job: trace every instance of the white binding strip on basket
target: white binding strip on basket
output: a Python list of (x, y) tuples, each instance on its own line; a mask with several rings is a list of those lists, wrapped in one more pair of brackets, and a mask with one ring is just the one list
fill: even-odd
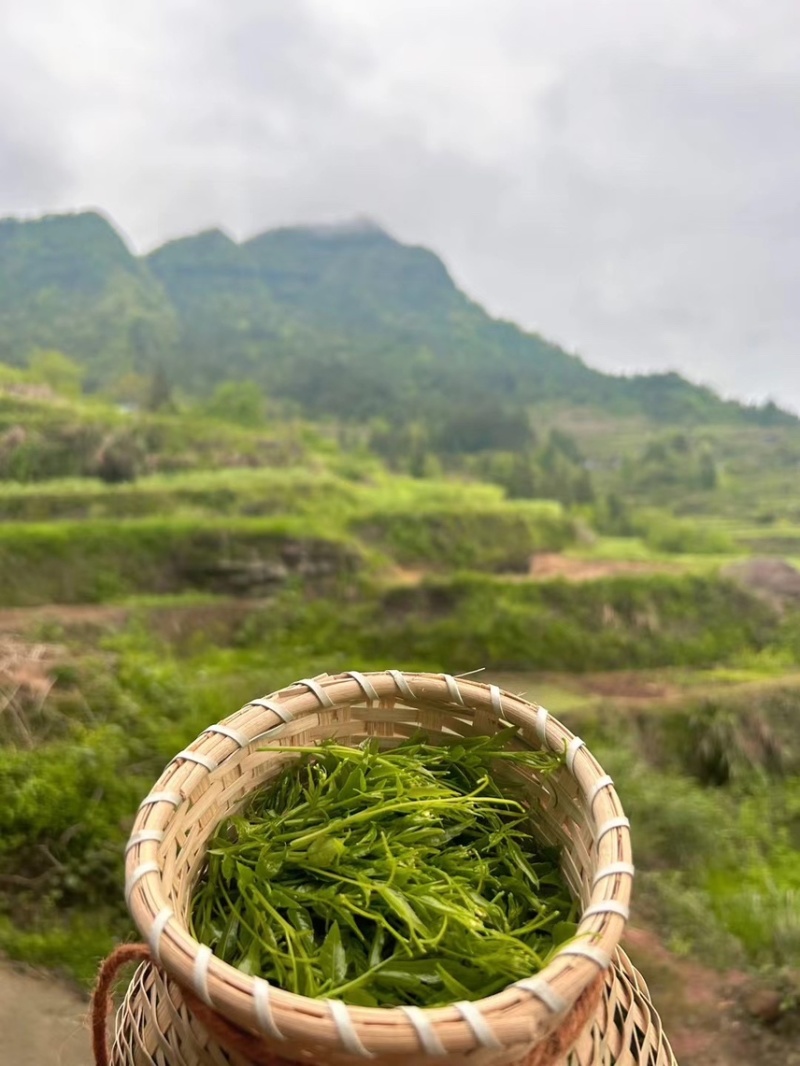
[(357, 1034), (347, 1007), (342, 1001), (329, 999), (325, 1001), (330, 1011), (331, 1016), (336, 1026), (341, 1042), (349, 1053), (365, 1058), (372, 1058), (376, 1057), (363, 1045)]
[(590, 905), (587, 909), (583, 911), (582, 919), (598, 915), (610, 913), (618, 915), (627, 921), (630, 916), (630, 912), (629, 907), (616, 900), (606, 900)]
[(578, 736), (573, 736), (568, 745), (566, 755), (566, 762), (567, 768), (570, 773), (574, 773), (574, 764), (575, 758), (579, 750), (585, 746), (585, 742)]
[(444, 674), (443, 676), (448, 689), (448, 693), (452, 701), (463, 707), (464, 705), (464, 700), (457, 683), (454, 677), (448, 674)]
[(568, 1001), (558, 994), (547, 981), (540, 977), (536, 976), (516, 981), (513, 986), (539, 999), (550, 1010), (557, 1015), (565, 1012), (569, 1006)]
[(151, 927), (148, 934), (148, 941), (151, 954), (156, 963), (161, 964), (160, 943), (163, 932), (167, 924), (174, 916), (173, 910), (165, 906), (158, 913), (153, 920)]
[(611, 962), (610, 956), (604, 951), (596, 946), (578, 941), (559, 949), (559, 955), (576, 955), (584, 957), (595, 963), (603, 970), (607, 969)]
[(371, 683), (363, 674), (358, 671), (348, 671), (347, 674), (355, 680), (364, 693), (366, 698), (372, 702), (378, 702), (379, 698), (378, 694), (374, 687)]
[(479, 1009), (470, 1001), (461, 1001), (453, 1004), (470, 1026), (476, 1039), (481, 1046), (492, 1049), (499, 1050), (505, 1047), (495, 1035), (491, 1027)]
[(212, 953), (209, 945), (201, 944), (198, 948), (194, 963), (193, 980), (194, 988), (199, 998), (209, 1006), (213, 1006), (210, 996), (208, 986), (208, 971)]
[(490, 685), (490, 695), (493, 708), (498, 717), (502, 717), (503, 712), (501, 694), (499, 687), (495, 685)]
[(606, 788), (613, 787), (614, 783), (613, 779), (608, 775), (603, 775), (597, 780), (587, 794), (587, 802), (590, 809), (599, 793)]
[(288, 723), (294, 720), (294, 714), (289, 709), (282, 706), (274, 700), (263, 698), (258, 698), (249, 702), (248, 706), (259, 706), (271, 711), (277, 715), (284, 723)]
[(219, 734), (233, 741), (241, 748), (247, 747), (250, 742), (248, 738), (242, 732), (221, 724), (215, 724), (208, 727), (204, 732), (209, 733)]
[(132, 835), (129, 840), (125, 848), (125, 855), (136, 846), (142, 843), (150, 841), (158, 843), (163, 842), (165, 835), (164, 830), (142, 830)]
[(126, 880), (125, 889), (125, 895), (126, 905), (129, 906), (130, 902), (130, 897), (136, 884), (144, 877), (149, 874), (154, 873), (160, 874), (160, 867), (158, 863), (154, 861), (150, 861), (139, 865), (135, 868)]
[(279, 1029), (274, 1019), (270, 999), (271, 987), (268, 981), (259, 977), (253, 977), (253, 995), (256, 1014), (261, 1030), (276, 1040), (283, 1041), (287, 1039), (283, 1032)]
[(632, 878), (636, 872), (633, 864), (625, 862), (613, 862), (598, 871), (594, 876), (592, 883), (593, 888), (603, 879), (612, 876), (629, 874)]
[(176, 755), (172, 761), (183, 760), (195, 763), (202, 766), (211, 773), (218, 768), (219, 763), (204, 754), (186, 749)]
[(183, 801), (184, 797), (178, 792), (161, 791), (151, 793), (139, 804), (139, 811), (146, 806), (164, 802), (172, 804), (176, 809)]
[(598, 828), (595, 841), (598, 846), (604, 836), (608, 833), (616, 829), (622, 828), (629, 829), (630, 823), (627, 817), (622, 816), (609, 819)]
[(400, 1006), (399, 1008), (408, 1018), (416, 1032), (422, 1047), (427, 1054), (433, 1056), (445, 1056), (447, 1053), (427, 1016), (421, 1008), (414, 1006)]
[(546, 735), (549, 713), (545, 708), (540, 706), (537, 711), (536, 728), (538, 736), (543, 747), (547, 747), (547, 739)]
[(316, 697), (322, 706), (332, 708), (334, 705), (333, 701), (329, 695), (315, 679), (303, 679), (294, 683), (294, 685), (302, 685), (308, 688)]
[(403, 674), (398, 670), (389, 670), (388, 673), (392, 678), (403, 696), (408, 700), (415, 701), (416, 698)]

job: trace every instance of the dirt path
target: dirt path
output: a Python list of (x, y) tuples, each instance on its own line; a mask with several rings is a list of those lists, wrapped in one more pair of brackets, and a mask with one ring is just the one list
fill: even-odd
[(780, 996), (756, 979), (738, 971), (718, 972), (693, 959), (680, 958), (670, 953), (651, 930), (629, 927), (624, 938), (625, 948), (646, 979), (653, 1002), (658, 1011), (680, 1066), (737, 1066), (756, 1063), (760, 1066), (800, 1066), (800, 1018), (796, 1009), (780, 1015)]
[(559, 553), (537, 553), (531, 559), (529, 577), (535, 580), (550, 580), (558, 578), (573, 582), (591, 581), (619, 575), (666, 573), (680, 572), (682, 568), (678, 563), (654, 562), (639, 560), (620, 560), (582, 559)]
[(90, 1066), (91, 1058), (89, 1033), (84, 1023), (87, 1007), (85, 1000), (65, 985), (53, 979), (24, 972), (5, 962), (0, 962), (0, 1061), (17, 1066)]
[[(678, 562), (668, 562), (641, 560), (585, 559), (557, 552), (540, 552), (531, 556), (527, 572), (510, 572), (497, 575), (507, 581), (520, 582), (562, 579), (571, 582), (586, 582), (619, 575), (667, 573), (683, 573), (686, 569)], [(437, 572), (431, 569), (396, 566), (390, 573), (391, 580), (397, 584), (417, 586)]]
[(67, 605), (50, 604), (40, 606), (8, 608), (0, 609), (0, 632), (7, 633), (26, 632), (33, 626), (49, 623), (66, 626), (116, 626), (122, 624), (130, 612), (127, 608), (100, 604), (87, 604)]
[(266, 601), (258, 598), (222, 598), (206, 603), (152, 603), (148, 605), (86, 604), (55, 604), (0, 609), (0, 634), (30, 639), (49, 639), (46, 627), (55, 627), (56, 632), (63, 630), (89, 638), (123, 628), (130, 619), (138, 614), (145, 614), (149, 629), (170, 642), (177, 643), (201, 636), (213, 641), (225, 642), (250, 614), (262, 608)]

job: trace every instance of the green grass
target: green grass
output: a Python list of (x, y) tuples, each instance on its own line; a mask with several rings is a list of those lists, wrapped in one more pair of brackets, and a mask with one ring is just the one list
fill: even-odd
[(336, 472), (336, 462), (293, 466), (202, 470), (157, 474), (114, 486), (92, 478), (68, 478), (29, 483), (0, 481), (0, 517), (9, 520), (27, 521), (114, 517), (146, 517), (187, 509), (198, 515), (264, 516), (278, 514), (325, 515), (326, 520), (341, 525), (373, 518), (419, 514), (504, 513), (555, 524), (566, 522), (562, 505), (548, 501), (507, 501), (499, 487), (479, 482), (441, 479), (417, 479), (389, 474), (365, 462), (356, 467), (360, 476), (355, 479)]
[[(540, 548), (554, 550), (574, 541), (577, 527), (557, 504), (504, 501), (500, 490), (490, 485), (423, 481), (381, 474), (363, 485), (323, 472), (289, 469), (161, 475), (132, 486), (85, 485), (75, 480), (0, 491), (0, 511), (42, 515), (39, 522), (17, 520), (0, 525), (0, 597), (7, 606), (56, 602), (67, 603), (112, 601), (132, 595), (219, 591), (247, 594), (246, 563), (252, 563), (254, 584), (270, 585), (268, 570), (293, 569), (287, 560), (293, 542), (302, 553), (330, 557), (330, 568), (346, 574), (357, 558), (375, 565), (449, 569), (455, 566), (487, 571), (526, 571), (531, 553)], [(225, 567), (243, 571), (225, 585)], [(313, 578), (315, 568), (301, 563), (298, 570)]]
[(7, 606), (53, 603), (107, 602), (142, 593), (175, 593), (193, 590), (250, 594), (274, 590), (293, 572), (316, 573), (321, 581), (327, 574), (352, 572), (358, 565), (358, 556), (342, 533), (326, 529), (324, 521), (295, 518), (206, 520), (202, 525), (184, 517), (158, 518), (118, 522), (14, 524), (0, 526), (0, 600)]
[(162, 474), (140, 479), (136, 482), (113, 485), (87, 478), (76, 478), (25, 484), (0, 483), (0, 517), (14, 521), (61, 520), (143, 517), (172, 514), (177, 510), (212, 517), (222, 514), (237, 516), (262, 516), (278, 514), (312, 514), (321, 510), (338, 515), (346, 514), (357, 503), (358, 490), (349, 482), (323, 470), (315, 471), (305, 466), (269, 469), (239, 469)]
[(121, 938), (133, 937), (130, 923), (113, 910), (95, 910), (91, 912), (64, 914), (50, 908), (22, 928), (7, 917), (0, 915), (0, 950), (6, 957), (57, 972), (65, 977), (76, 981), (87, 990), (94, 985), (100, 964), (111, 952)]
[(349, 656), (422, 669), (442, 663), (455, 673), (482, 667), (498, 670), (543, 670), (581, 673), (589, 670), (644, 669), (662, 666), (700, 666), (735, 662), (736, 657), (776, 645), (795, 653), (792, 634), (773, 610), (737, 587), (709, 576), (658, 575), (616, 577), (580, 584), (558, 581), (529, 583), (474, 575), (429, 580), (415, 586), (360, 586), (339, 599), (297, 597), (291, 590), (247, 623), (242, 639), (252, 644), (295, 653), (299, 658), (329, 654), (336, 662)]
[(373, 544), (403, 566), (425, 566), (448, 570), (456, 569), (528, 573), (532, 553), (540, 550), (555, 551), (575, 541), (575, 525), (562, 514), (524, 505), (496, 505), (486, 510), (463, 504), (457, 508), (427, 508), (423, 510), (376, 510), (351, 524), (351, 529), (368, 543)]
[[(653, 921), (673, 949), (736, 965), (797, 965), (798, 755), (796, 736), (800, 624), (718, 577), (723, 566), (752, 552), (800, 558), (800, 531), (787, 503), (774, 520), (756, 520), (757, 507), (731, 472), (717, 495), (725, 516), (699, 521), (706, 500), (687, 498), (684, 519), (649, 513), (638, 537), (599, 537), (587, 544), (572, 513), (548, 501), (507, 501), (498, 487), (475, 482), (390, 476), (367, 454), (341, 452), (329, 434), (296, 424), (269, 435), (165, 417), (144, 420), (159, 461), (207, 468), (166, 470), (117, 487), (84, 478), (0, 484), (0, 600), (4, 605), (101, 602), (123, 606), (128, 621), (88, 655), (78, 629), (42, 626), (38, 636), (68, 644), (72, 658), (48, 700), (48, 739), (31, 752), (0, 745), (0, 950), (90, 980), (97, 959), (130, 930), (121, 901), (121, 846), (137, 804), (169, 758), (208, 725), (252, 698), (304, 676), (355, 668), (486, 669), (485, 676), (548, 706), (584, 737), (615, 779), (633, 826), (637, 876), (636, 917)], [(519, 580), (532, 552), (560, 550), (584, 560), (643, 563), (664, 573), (634, 573), (576, 584)], [(625, 671), (664, 685), (669, 698), (648, 700), (645, 692), (620, 704), (590, 678), (599, 671)], [(210, 624), (219, 601), (252, 592), (269, 597), (269, 607), (231, 612)], [(93, 434), (129, 424), (88, 404), (87, 417)], [(231, 572), (246, 576), (254, 564), (267, 576), (260, 587), (230, 584)], [(765, 757), (773, 741), (783, 754), (782, 777)], [(0, 405), (0, 430), (19, 421), (19, 413)], [(730, 772), (730, 781), (711, 787), (706, 778)], [(220, 469), (232, 459), (262, 464)]]
[[(122, 902), (122, 846), (137, 805), (170, 757), (212, 722), (225, 717), (248, 700), (304, 676), (328, 670), (381, 667), (364, 652), (304, 649), (292, 641), (268, 641), (257, 647), (204, 648), (185, 660), (174, 659), (144, 626), (108, 639), (99, 655), (75, 660), (76, 672), (59, 683), (51, 696), (52, 712), (64, 716), (65, 729), (34, 751), (0, 746), (0, 787), (6, 799), (0, 814), (0, 948), (13, 956), (68, 971), (88, 983), (98, 958), (129, 929)], [(612, 701), (563, 707), (564, 718), (586, 741), (614, 777), (625, 808), (632, 821), (637, 869), (636, 918), (651, 920), (675, 950), (698, 953), (721, 965), (782, 965), (796, 960), (792, 904), (798, 867), (800, 780), (791, 766), (782, 777), (759, 765), (745, 764), (727, 787), (703, 786), (692, 758), (705, 706), (687, 691), (686, 702), (645, 716), (619, 716)], [(796, 684), (755, 698), (750, 690), (738, 697), (735, 687), (706, 724), (731, 716), (742, 724), (744, 738), (767, 729), (790, 756), (796, 749), (795, 722), (800, 703), (800, 689)], [(572, 699), (572, 682), (539, 684), (529, 674), (526, 692), (555, 710), (558, 698)], [(31, 888), (8, 883), (7, 877), (31, 879)], [(402, 663), (402, 647), (384, 665)], [(431, 670), (451, 664), (428, 662)]]
[[(787, 913), (778, 906), (786, 885), (764, 899), (759, 937), (749, 942), (738, 921), (746, 902), (728, 902), (737, 870), (779, 869), (769, 833), (789, 832), (794, 814), (780, 783), (773, 783), (756, 852), (750, 848), (754, 821), (736, 813), (741, 800), (727, 789), (710, 790), (689, 776), (696, 736), (686, 723), (707, 713), (707, 687), (736, 691), (737, 682), (763, 681), (761, 689), (748, 685), (740, 707), (765, 716), (782, 745), (790, 745), (798, 705), (790, 684), (772, 683), (791, 650), (786, 634), (790, 622), (727, 583), (707, 576), (667, 574), (618, 578), (573, 585), (558, 581), (539, 584), (476, 576), (444, 577), (414, 587), (337, 579), (328, 591), (291, 581), (265, 609), (237, 622), (222, 645), (202, 638), (173, 658), (157, 627), (156, 614), (175, 606), (213, 612), (214, 597), (191, 589), (156, 598), (149, 592), (126, 592), (136, 621), (124, 632), (106, 636), (101, 651), (84, 659), (80, 650), (50, 697), (64, 724), (38, 750), (18, 751), (0, 746), (0, 790), (6, 798), (0, 818), (0, 947), (10, 954), (66, 969), (86, 980), (112, 937), (128, 930), (121, 902), (121, 846), (137, 804), (168, 759), (208, 725), (254, 697), (304, 676), (355, 668), (416, 667), (457, 673), (485, 665), (488, 675), (561, 713), (608, 762), (635, 826), (641, 914), (651, 913), (681, 950), (714, 950), (721, 959), (771, 960), (782, 956), (757, 945), (782, 943)], [(148, 560), (134, 554), (152, 540), (159, 561), (167, 544), (183, 558), (186, 544), (233, 528), (242, 541), (308, 530), (306, 518), (289, 520), (220, 520), (197, 529), (186, 519), (0, 527), (0, 551), (18, 547), (25, 532), (55, 555), (53, 574), (76, 574), (73, 546), (81, 543), (87, 572), (102, 572), (102, 559), (119, 580), (122, 559), (139, 574)], [(612, 699), (599, 698), (579, 680), (585, 670), (654, 669), (687, 698), (645, 714), (620, 715)], [(7, 876), (38, 879), (30, 891), (2, 884)], [(99, 915), (96, 934), (88, 929), (94, 913)]]
[(722, 552), (705, 552), (687, 551), (673, 552), (660, 549), (640, 537), (598, 536), (589, 543), (569, 548), (567, 554), (583, 560), (614, 563), (632, 562), (642, 564), (660, 565), (671, 570), (699, 574), (716, 572), (726, 565), (740, 560), (748, 554), (742, 549), (737, 549), (733, 541), (729, 550)]

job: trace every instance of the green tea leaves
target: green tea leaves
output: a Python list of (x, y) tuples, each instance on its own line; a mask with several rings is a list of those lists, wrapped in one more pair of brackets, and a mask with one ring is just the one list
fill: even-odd
[(576, 910), (560, 874), (557, 851), (536, 844), (529, 805), (522, 792), (498, 783), (514, 776), (501, 773), (523, 765), (545, 775), (559, 768), (563, 756), (519, 748), (512, 730), (500, 736), (460, 739), (455, 746), (434, 745), (415, 738), (383, 752), (374, 741), (353, 749), (332, 743), (309, 749), (293, 749), (300, 757), (254, 798), (245, 811), (220, 826), (209, 848), (207, 866), (192, 903), (195, 936), (243, 972), (260, 975), (291, 991), (369, 1006), (434, 1005), (486, 996), (540, 969), (556, 946), (574, 934)]
[(319, 963), (322, 974), (325, 979), (337, 985), (344, 981), (347, 973), (347, 960), (338, 924), (334, 921), (331, 925), (326, 936), (319, 953)]

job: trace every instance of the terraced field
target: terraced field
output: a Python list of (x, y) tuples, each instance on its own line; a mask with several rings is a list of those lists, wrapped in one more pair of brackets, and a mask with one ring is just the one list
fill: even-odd
[[(167, 760), (207, 725), (255, 696), (305, 676), (348, 669), (484, 670), (486, 679), (548, 706), (586, 739), (614, 776), (633, 823), (638, 875), (632, 944), (676, 1032), (684, 1065), (734, 1062), (726, 1050), (748, 1040), (766, 1066), (789, 1063), (800, 998), (800, 748), (800, 611), (789, 591), (800, 530), (787, 519), (770, 528), (721, 518), (699, 537), (695, 526), (658, 526), (652, 515), (627, 537), (598, 532), (586, 511), (547, 501), (509, 500), (498, 486), (449, 477), (419, 479), (392, 474), (369, 458), (348, 461), (323, 449), (299, 465), (172, 471), (113, 486), (86, 477), (0, 486), (0, 779), (6, 800), (0, 809), (0, 949), (9, 956), (88, 985), (100, 959), (129, 929), (121, 899), (121, 848), (138, 801)], [(714, 990), (686, 1019), (686, 996), (675, 989), (692, 981)], [(36, 996), (35, 987), (3, 968), (8, 995)], [(760, 993), (779, 997), (780, 1009), (766, 1022), (752, 1006)], [(772, 570), (747, 568), (753, 556), (771, 560)]]

